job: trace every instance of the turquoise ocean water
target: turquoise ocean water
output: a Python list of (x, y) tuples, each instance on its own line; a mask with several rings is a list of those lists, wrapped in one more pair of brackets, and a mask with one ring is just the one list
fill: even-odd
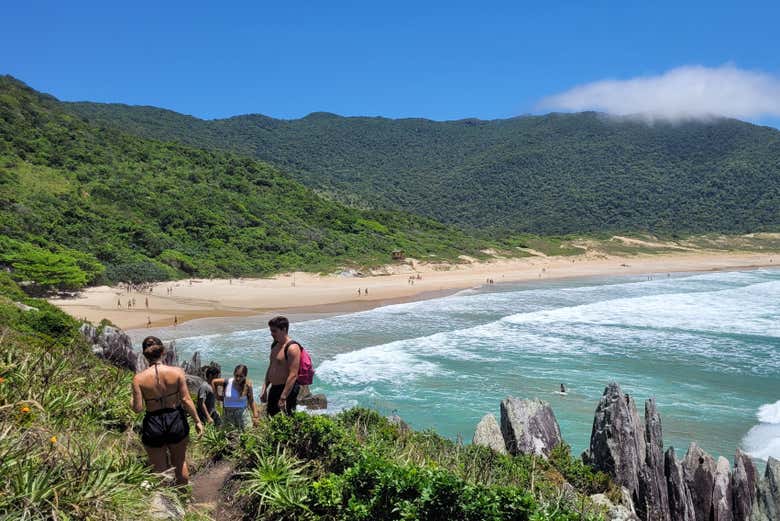
[[(607, 278), (501, 285), (463, 291), (447, 297), (387, 306), (367, 311), (294, 323), (290, 335), (309, 349), (317, 370), (313, 391), (326, 393), (333, 410), (361, 404), (388, 414), (395, 411), (416, 429), (431, 428), (446, 436), (470, 441), (476, 424), (487, 411), (498, 415), (500, 400), (507, 396), (537, 397), (551, 402), (566, 440), (577, 453), (587, 447), (594, 410), (606, 384), (614, 379), (642, 405), (647, 397), (655, 396), (662, 416), (666, 444), (684, 451), (693, 439), (711, 453), (731, 457), (738, 445), (758, 458), (780, 457), (780, 270), (764, 270)], [(270, 339), (262, 316), (194, 321), (176, 329), (156, 330), (165, 340), (177, 338), (177, 347), (186, 357), (199, 350), (205, 360), (218, 360), (225, 374), (240, 362), (249, 366), (251, 379), (262, 381)], [(566, 397), (555, 393), (562, 382), (570, 389)], [(135, 338), (147, 331), (135, 331)]]

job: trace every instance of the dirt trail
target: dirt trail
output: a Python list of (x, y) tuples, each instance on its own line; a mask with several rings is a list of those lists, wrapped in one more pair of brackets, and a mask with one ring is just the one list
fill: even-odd
[(193, 477), (191, 481), (192, 487), (192, 503), (189, 508), (204, 514), (211, 514), (215, 512), (219, 504), (221, 496), (221, 491), (226, 481), (234, 472), (234, 465), (226, 461), (220, 461), (214, 465), (203, 470)]

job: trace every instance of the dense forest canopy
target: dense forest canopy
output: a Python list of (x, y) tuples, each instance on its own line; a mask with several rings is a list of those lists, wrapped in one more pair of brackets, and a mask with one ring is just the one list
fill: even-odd
[(183, 145), (139, 138), (115, 129), (92, 127), (80, 117), (63, 111), (59, 101), (35, 91), (7, 75), (0, 78), (0, 265), (12, 268), (17, 281), (34, 281), (44, 289), (54, 287), (77, 287), (96, 282), (163, 280), (171, 277), (262, 275), (293, 269), (324, 270), (346, 265), (380, 264), (388, 262), (393, 249), (403, 249), (411, 256), (452, 259), (464, 253), (480, 256), (483, 249), (497, 247), (497, 243), (476, 239), (461, 231), (429, 219), (395, 211), (357, 210), (321, 197), (264, 162), (224, 152), (207, 151)]
[(727, 118), (696, 122), (647, 124), (637, 120), (611, 118), (598, 113), (556, 114), (487, 121), (472, 119), (442, 122), (419, 119), (397, 120), (315, 113), (298, 120), (278, 120), (258, 114), (208, 121), (157, 108), (110, 104), (70, 103), (67, 108), (95, 123), (115, 126), (138, 135), (213, 149), (229, 150), (274, 163), (303, 183), (353, 205), (404, 210), (462, 226), (545, 234), (608, 232), (644, 230), (659, 233), (750, 232), (780, 227), (780, 131)]

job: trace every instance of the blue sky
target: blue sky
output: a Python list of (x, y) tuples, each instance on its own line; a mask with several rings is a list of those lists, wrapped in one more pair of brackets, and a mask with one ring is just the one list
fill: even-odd
[[(316, 110), (348, 115), (430, 118), (440, 120), (469, 117), (498, 118), (594, 104), (592, 99), (551, 98), (575, 87), (603, 80), (655, 76), (682, 66), (720, 67), (726, 65), (768, 77), (767, 98), (773, 98), (774, 80), (780, 76), (780, 3), (658, 2), (503, 2), (225, 2), (221, 5), (193, 2), (94, 2), (11, 2), (4, 5), (0, 35), (0, 73), (10, 74), (63, 100), (84, 100), (160, 106), (207, 119), (247, 113), (261, 113), (280, 118), (298, 118)], [(768, 101), (742, 118), (777, 126), (780, 116)]]

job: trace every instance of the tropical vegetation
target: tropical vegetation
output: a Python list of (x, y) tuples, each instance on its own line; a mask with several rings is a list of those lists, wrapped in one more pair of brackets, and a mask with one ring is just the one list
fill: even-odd
[(780, 228), (780, 131), (726, 118), (671, 123), (659, 121), (649, 124), (636, 118), (613, 118), (599, 113), (553, 114), (486, 121), (475, 119), (439, 122), (422, 119), (390, 119), (378, 117), (343, 117), (326, 113), (314, 113), (297, 120), (280, 120), (257, 114), (207, 121), (161, 109), (112, 104), (76, 103), (66, 107), (94, 123), (120, 128), (137, 135), (213, 149), (229, 150), (273, 163), (308, 186), (356, 206), (404, 210), (448, 223), (502, 232), (524, 232), (544, 235), (642, 231), (658, 234), (745, 233)]

